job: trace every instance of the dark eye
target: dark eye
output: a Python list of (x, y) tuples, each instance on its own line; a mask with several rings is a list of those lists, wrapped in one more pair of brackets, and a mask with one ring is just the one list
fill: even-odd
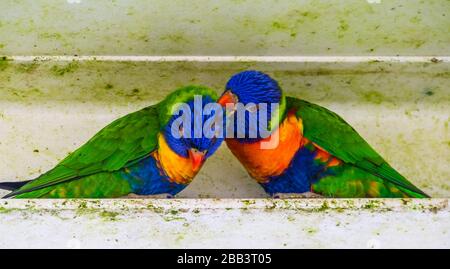
[(182, 138), (184, 135), (184, 129), (182, 125), (180, 125), (179, 128), (179, 133)]

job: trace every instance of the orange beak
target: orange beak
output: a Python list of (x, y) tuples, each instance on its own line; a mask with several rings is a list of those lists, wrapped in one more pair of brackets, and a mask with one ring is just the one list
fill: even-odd
[(217, 103), (218, 103), (223, 107), (224, 107), (229, 103), (235, 104), (236, 102), (234, 95), (228, 90), (227, 92), (226, 90), (218, 100)]
[(203, 163), (204, 159), (204, 153), (199, 151), (196, 149), (191, 148), (189, 151), (189, 156), (192, 162), (192, 168), (194, 171), (198, 171), (201, 167)]

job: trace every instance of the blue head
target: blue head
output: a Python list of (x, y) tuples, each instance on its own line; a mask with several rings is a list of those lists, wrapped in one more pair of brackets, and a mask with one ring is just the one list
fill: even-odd
[[(248, 70), (236, 74), (231, 77), (227, 83), (225, 91), (219, 99), (218, 103), (223, 106), (230, 106), (230, 104), (235, 105), (239, 103), (245, 106), (247, 111), (245, 113), (245, 138), (239, 140), (246, 142), (251, 142), (263, 138), (258, 129), (257, 137), (252, 139), (249, 135), (249, 129), (251, 124), (249, 123), (250, 113), (260, 108), (260, 104), (266, 104), (267, 110), (266, 118), (268, 122), (266, 124), (267, 126), (272, 117), (272, 113), (271, 104), (280, 104), (282, 101), (282, 91), (277, 82), (268, 75), (260, 71)], [(235, 118), (235, 130), (237, 129), (237, 121)], [(254, 104), (253, 109), (251, 104)]]
[(238, 73), (232, 76), (226, 84), (226, 90), (218, 101), (220, 104), (229, 103), (229, 101), (239, 102), (244, 104), (253, 103), (257, 104), (264, 103), (268, 104), (273, 103), (281, 103), (282, 92), (277, 82), (268, 75), (259, 71), (250, 70)]
[[(194, 170), (198, 169), (208, 157), (210, 157), (219, 147), (223, 140), (222, 130), (223, 118), (215, 124), (212, 123), (219, 117), (223, 117), (223, 111), (210, 96), (204, 95), (195, 101), (191, 99), (176, 113), (170, 118), (168, 123), (164, 128), (163, 132), (168, 145), (176, 154), (185, 158), (191, 158), (193, 162), (193, 166)], [(212, 107), (215, 105), (216, 110), (212, 109), (208, 110), (207, 106)], [(206, 128), (207, 133), (204, 132)]]

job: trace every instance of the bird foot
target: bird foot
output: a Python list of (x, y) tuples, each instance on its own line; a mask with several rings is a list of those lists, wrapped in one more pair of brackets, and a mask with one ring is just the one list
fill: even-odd
[(324, 196), (311, 192), (306, 192), (302, 193), (276, 193), (272, 195), (272, 198), (284, 199), (288, 199), (305, 198), (324, 198)]
[(173, 198), (173, 195), (167, 193), (152, 195), (140, 195), (132, 193), (131, 193), (126, 196), (121, 197), (121, 198), (128, 199), (168, 199)]

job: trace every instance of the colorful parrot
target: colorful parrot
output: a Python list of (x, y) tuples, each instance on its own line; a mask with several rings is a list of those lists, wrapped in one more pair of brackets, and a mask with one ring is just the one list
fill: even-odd
[[(411, 183), (388, 164), (352, 127), (339, 116), (326, 108), (300, 99), (285, 96), (276, 81), (264, 73), (256, 71), (243, 71), (231, 77), (227, 83), (225, 91), (217, 102), (227, 107), (228, 121), (234, 123), (234, 136), (226, 138), (226, 143), (231, 151), (243, 165), (249, 174), (253, 178), (273, 197), (361, 197), (412, 197), (419, 198), (429, 196)], [(267, 116), (268, 135), (264, 136), (259, 129), (254, 137), (249, 136), (250, 111), (261, 110), (262, 104), (267, 107)], [(245, 106), (245, 128), (243, 137), (236, 136), (237, 128), (238, 104)], [(279, 137), (278, 144), (272, 148), (261, 145), (269, 142), (275, 135)], [(271, 103), (280, 104), (276, 110), (271, 111)]]
[[(210, 103), (215, 103), (216, 95), (212, 90), (201, 86), (187, 86), (174, 91), (161, 102), (125, 116), (114, 121), (100, 131), (85, 144), (68, 156), (55, 167), (32, 181), (0, 183), (0, 188), (12, 190), (5, 198), (11, 197), (20, 198), (103, 198), (147, 196), (169, 197), (176, 194), (185, 188), (193, 179), (206, 159), (212, 155), (218, 148), (223, 140), (222, 136), (214, 136), (210, 139), (203, 136), (198, 138), (193, 135), (194, 127), (186, 128), (191, 130), (191, 136), (185, 134), (183, 125), (179, 124), (178, 136), (173, 134), (172, 125), (181, 115), (171, 114), (176, 107), (183, 103), (188, 105), (192, 110), (194, 103), (194, 96), (199, 96), (203, 106)], [(200, 114), (203, 121), (213, 117), (215, 113), (208, 115)], [(198, 117), (191, 113), (191, 122), (193, 126)]]

